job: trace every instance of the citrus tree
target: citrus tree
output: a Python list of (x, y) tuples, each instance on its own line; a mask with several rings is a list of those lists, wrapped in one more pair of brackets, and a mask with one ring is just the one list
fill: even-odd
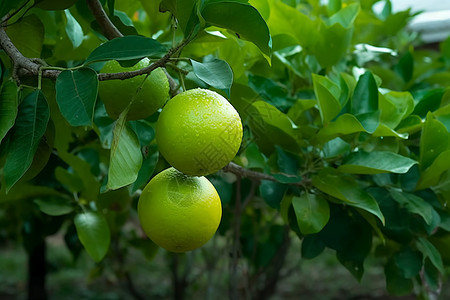
[[(21, 241), (29, 256), (29, 298), (45, 298), (46, 236), (62, 233), (75, 260), (85, 249), (102, 271), (108, 268), (106, 261), (118, 261), (117, 276), (128, 282), (134, 298), (149, 298), (133, 289), (124, 258), (131, 247), (141, 250), (151, 260), (159, 248), (145, 234), (158, 227), (155, 240), (167, 241), (166, 227), (146, 222), (148, 216), (164, 219), (150, 203), (138, 222), (137, 203), (140, 196), (154, 200), (144, 189), (152, 178), (158, 179), (149, 188), (165, 202), (169, 183), (154, 176), (172, 166), (189, 175), (207, 175), (221, 198), (222, 216), (215, 239), (223, 238), (219, 255), (201, 251), (214, 273), (214, 262), (224, 253), (229, 256), (228, 281), (230, 298), (266, 299), (274, 293), (283, 266), (290, 265), (286, 255), (293, 239), (301, 240), (299, 258), (310, 259), (320, 256), (326, 248), (334, 250), (340, 263), (358, 280), (362, 279), (366, 258), (375, 257), (384, 267), (387, 289), (393, 296), (414, 293), (428, 299), (439, 295), (450, 259), (450, 216), (447, 205), (450, 193), (450, 72), (450, 39), (433, 48), (421, 48), (420, 37), (405, 28), (412, 15), (410, 11), (392, 13), (390, 0), (331, 0), (324, 6), (320, 0), (161, 0), (102, 0), (22, 0), (0, 2), (0, 85), (0, 241)], [(236, 109), (242, 121), (243, 138), (231, 130), (212, 130), (222, 121), (221, 111), (187, 103), (189, 97), (202, 100), (203, 94), (182, 97), (179, 109), (169, 109), (178, 94), (199, 88), (221, 96)], [(190, 220), (170, 216), (168, 225), (171, 234), (186, 236), (196, 219), (218, 217), (206, 211), (194, 209)], [(181, 256), (172, 258), (174, 298), (182, 299), (190, 282), (177, 266)], [(191, 114), (214, 121), (205, 121), (197, 136), (182, 129)], [(206, 178), (180, 176), (177, 193), (184, 193), (186, 187)], [(207, 163), (207, 168), (191, 172), (199, 161)], [(245, 262), (248, 270), (241, 272), (239, 266)], [(182, 174), (170, 168), (171, 174)]]

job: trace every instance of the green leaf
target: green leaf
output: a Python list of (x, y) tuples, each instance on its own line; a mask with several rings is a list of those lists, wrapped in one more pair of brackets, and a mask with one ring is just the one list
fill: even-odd
[(378, 151), (371, 152), (359, 151), (358, 152), (354, 152), (345, 157), (341, 166), (339, 166), (338, 170), (344, 173), (361, 174), (393, 173), (405, 174), (413, 165), (418, 163), (416, 161), (398, 154), (392, 152)]
[[(59, 157), (73, 169), (76, 174), (75, 178), (80, 178), (82, 182), (81, 196), (89, 201), (95, 201), (97, 198), (99, 192), (100, 184), (99, 180), (92, 174), (91, 169), (91, 165), (84, 160), (80, 158), (80, 157), (64, 151), (62, 149), (58, 149), (58, 153)], [(76, 190), (80, 184), (79, 182), (70, 182), (69, 187)]]
[(353, 96), (351, 100), (351, 112), (355, 114), (360, 114), (372, 112), (378, 110), (378, 89), (377, 84), (373, 75), (371, 72), (368, 71), (359, 78)]
[(287, 186), (278, 182), (263, 180), (262, 180), (260, 186), (259, 184), (259, 189), (261, 196), (268, 205), (273, 208), (280, 208), (280, 204), (284, 196), (287, 189)]
[(3, 18), (6, 14), (12, 10), (15, 10), (19, 8), (26, 0), (21, 0), (17, 1), (1, 1), (0, 4), (0, 18)]
[(412, 54), (408, 51), (401, 57), (397, 65), (394, 66), (394, 70), (398, 73), (403, 80), (405, 82), (409, 82), (411, 79), (413, 75), (414, 69), (414, 59)]
[(393, 258), (398, 269), (404, 278), (413, 278), (419, 273), (422, 268), (423, 264), (423, 256), (419, 251), (415, 251), (408, 247), (395, 254)]
[(102, 215), (98, 213), (90, 212), (86, 212), (75, 215), (74, 222), (79, 239), (88, 253), (94, 260), (96, 262), (100, 262), (104, 257), (108, 251), (110, 243), (111, 235), (109, 227), (106, 218)]
[(190, 60), (192, 65), (194, 74), (200, 79), (209, 85), (213, 87), (226, 92), (229, 97), (230, 91), (233, 80), (233, 73), (230, 67), (226, 61), (214, 58), (214, 59), (206, 61), (202, 63), (196, 61), (192, 59)]
[(404, 207), (410, 212), (421, 216), (427, 224), (431, 224), (433, 220), (433, 209), (431, 205), (423, 199), (413, 194), (412, 194), (391, 189), (390, 194), (394, 200)]
[(95, 49), (92, 52), (88, 57), (84, 63), (87, 64), (94, 62), (114, 59), (119, 61), (124, 60), (129, 60), (140, 59), (146, 57), (155, 57), (157, 58), (162, 56), (167, 52), (167, 48), (154, 39), (141, 36), (134, 36), (130, 35), (114, 39), (106, 42)]
[(122, 113), (119, 118), (114, 128), (113, 135), (113, 140), (111, 148), (109, 172), (108, 173), (108, 180), (107, 187), (114, 190), (135, 182), (138, 176), (139, 171), (142, 165), (143, 159), (138, 138), (133, 130), (126, 124), (126, 114)]
[(330, 123), (325, 127), (320, 130), (317, 135), (316, 138), (318, 142), (325, 142), (334, 139), (334, 138), (354, 133), (359, 132), (366, 132), (366, 130), (361, 123), (354, 115), (347, 113), (340, 116), (334, 121)]
[(419, 102), (417, 103), (416, 104), (414, 109), (413, 114), (418, 115), (423, 118), (427, 117), (428, 112), (432, 112), (438, 109), (440, 106), (444, 92), (444, 88), (437, 88), (439, 89), (427, 90), (427, 92), (421, 97), (415, 97), (416, 99), (419, 98)]
[(420, 141), (420, 166), (421, 170), (424, 170), (431, 166), (434, 160), (443, 152), (449, 149), (450, 145), (450, 134), (445, 127), (441, 122), (437, 120), (429, 113), (424, 124)]
[(133, 193), (143, 186), (143, 185), (147, 183), (154, 171), (159, 158), (159, 154), (156, 144), (151, 144), (153, 145), (143, 147), (143, 152), (144, 156), (141, 168), (139, 170), (138, 175), (135, 181), (131, 187), (131, 192)]
[(330, 0), (327, 7), (329, 15), (333, 15), (334, 14), (340, 10), (342, 6), (342, 1), (340, 0)]
[(314, 74), (312, 75), (314, 87), (314, 91), (316, 95), (318, 105), (322, 121), (323, 124), (327, 124), (338, 115), (341, 110), (341, 105), (339, 101), (340, 94), (341, 92), (339, 86), (337, 85), (329, 79), (323, 76)]
[(55, 197), (48, 197), (44, 198), (38, 198), (33, 201), (36, 203), (41, 211), (51, 216), (59, 216), (67, 214), (73, 211), (74, 209), (73, 201), (69, 198)]
[(322, 230), (327, 223), (330, 217), (330, 209), (328, 203), (324, 198), (319, 195), (307, 193), (303, 193), (301, 197), (293, 197), (292, 202), (296, 216), (298, 225), (300, 229), (303, 234), (313, 234), (318, 232)]
[(360, 6), (357, 2), (346, 6), (330, 17), (328, 20), (324, 19), (320, 20), (319, 32), (317, 35), (317, 40), (313, 49), (313, 53), (322, 67), (329, 67), (334, 65), (340, 61), (345, 55), (347, 53), (352, 41), (353, 33), (353, 24), (360, 10)]
[(320, 170), (318, 175), (314, 176), (312, 180), (314, 186), (323, 192), (340, 200), (344, 203), (348, 205), (360, 208), (376, 216), (384, 225), (384, 217), (376, 201), (372, 196), (362, 189), (353, 177), (344, 174), (332, 168), (325, 168)]
[(349, 144), (340, 138), (338, 137), (327, 142), (323, 147), (323, 154), (325, 158), (330, 158), (335, 157), (341, 155), (350, 151), (350, 144)]
[(83, 68), (76, 70), (66, 70), (60, 73), (56, 81), (56, 99), (61, 113), (69, 123), (71, 126), (91, 126), (93, 121), (94, 109), (98, 91), (98, 82), (97, 73), (93, 70), (89, 68)]
[(52, 188), (44, 186), (39, 186), (31, 184), (28, 182), (20, 182), (13, 187), (12, 187), (8, 194), (5, 193), (5, 189), (2, 185), (0, 192), (0, 202), (8, 202), (17, 203), (17, 201), (40, 198), (38, 197), (46, 198), (54, 196), (61, 197), (66, 196)]
[(160, 6), (160, 11), (170, 11), (177, 19), (179, 25), (183, 32), (186, 38), (190, 34), (194, 27), (193, 23), (197, 23), (199, 22), (198, 18), (196, 14), (196, 3), (200, 2), (196, 0), (162, 0)]
[(435, 247), (433, 244), (432, 244), (427, 240), (423, 238), (419, 238), (416, 242), (416, 246), (423, 254), (425, 258), (428, 257), (433, 265), (443, 274), (445, 270), (444, 269), (442, 258), (439, 252)]
[(417, 184), (416, 189), (419, 190), (427, 188), (438, 184), (440, 179), (441, 175), (450, 168), (450, 160), (448, 159), (450, 156), (450, 150), (447, 150), (439, 154), (430, 166), (422, 172), (421, 176)]
[(330, 25), (338, 23), (344, 27), (345, 28), (349, 28), (354, 22), (360, 10), (360, 6), (359, 3), (353, 3), (348, 5), (347, 5), (336, 13), (332, 15), (329, 19), (327, 23)]
[(394, 259), (390, 259), (386, 265), (384, 270), (386, 278), (386, 287), (390, 294), (397, 296), (402, 296), (410, 294), (412, 292), (414, 285), (412, 279), (405, 278), (401, 270), (397, 266)]
[(64, 12), (67, 19), (67, 23), (65, 27), (65, 30), (74, 48), (78, 47), (82, 44), (84, 37), (83, 31), (80, 25), (74, 17), (73, 17), (68, 9), (67, 8)]
[(379, 108), (381, 111), (380, 119), (381, 123), (385, 124), (391, 128), (394, 129), (399, 125), (401, 121), (411, 114), (414, 109), (414, 100), (412, 96), (409, 92), (397, 92), (391, 91), (383, 95), (379, 95)]
[(69, 189), (72, 193), (76, 193), (81, 191), (84, 187), (83, 181), (81, 179), (76, 173), (72, 173), (63, 168), (59, 166), (55, 169), (55, 178), (62, 184), (69, 188)]
[(13, 127), (18, 111), (18, 92), (17, 85), (12, 81), (7, 81), (1, 86), (0, 95), (0, 143), (9, 131)]
[(299, 149), (299, 145), (297, 140), (298, 136), (295, 124), (291, 121), (287, 115), (281, 112), (273, 106), (264, 101), (256, 101), (244, 109), (249, 118), (249, 123), (252, 130), (256, 136), (258, 145), (263, 152), (269, 152), (274, 150), (274, 145), (278, 145), (287, 150), (296, 153)]
[(325, 245), (318, 235), (308, 235), (303, 239), (301, 247), (301, 253), (303, 258), (308, 259), (312, 259), (316, 257), (322, 253), (325, 249)]
[(231, 30), (236, 33), (238, 37), (250, 41), (256, 45), (266, 57), (270, 57), (272, 46), (272, 39), (267, 24), (256, 8), (246, 3), (233, 2), (229, 1), (225, 1), (223, 2), (215, 2), (205, 5), (201, 13), (207, 24)]
[[(34, 58), (40, 58), (44, 41), (45, 30), (42, 22), (36, 14), (30, 14), (32, 15), (25, 16), (20, 22), (13, 25), (7, 27), (6, 30), (7, 33), (13, 43), (17, 48), (25, 57)], [(6, 1), (9, 2), (15, 2), (13, 1)]]
[(40, 90), (36, 90), (27, 96), (20, 105), (15, 125), (12, 134), (9, 147), (9, 151), (4, 168), (4, 176), (7, 192), (22, 177), (31, 165), (35, 153), (40, 141), (46, 130), (50, 115), (48, 104), (44, 96)]

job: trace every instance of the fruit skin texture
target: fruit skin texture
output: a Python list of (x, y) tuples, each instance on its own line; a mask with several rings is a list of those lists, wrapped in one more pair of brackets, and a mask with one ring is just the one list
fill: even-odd
[[(127, 115), (127, 120), (134, 120), (143, 119), (151, 115), (164, 105), (168, 98), (170, 89), (167, 77), (161, 68), (157, 68), (151, 72), (135, 99)], [(114, 119), (118, 118), (120, 114), (127, 106), (132, 99), (144, 79), (146, 75), (141, 75), (129, 79), (119, 80), (121, 79), (101, 81), (99, 84), (99, 94), (100, 98), (104, 104), (107, 112), (110, 117)], [(104, 73), (114, 73), (138, 70), (148, 66), (150, 61), (145, 57), (132, 67), (123, 67), (115, 60), (108, 61), (99, 72)]]
[(144, 189), (139, 199), (138, 206), (138, 214), (141, 225), (145, 233), (153, 242), (171, 252), (185, 252), (201, 247), (214, 235), (219, 225), (222, 213), (221, 202), (216, 190), (209, 180), (204, 177), (193, 177), (185, 175), (172, 167), (165, 170), (154, 176)]
[(241, 120), (238, 113), (226, 99), (217, 93), (206, 89), (192, 89), (177, 95), (167, 102), (158, 119), (156, 130), (156, 138), (160, 152), (173, 167), (186, 174), (196, 176), (201, 176), (213, 173), (219, 170), (229, 163), (235, 156), (240, 146), (243, 133)]

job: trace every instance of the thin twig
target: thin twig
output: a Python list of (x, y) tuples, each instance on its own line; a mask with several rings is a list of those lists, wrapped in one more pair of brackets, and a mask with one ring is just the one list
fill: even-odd
[(246, 169), (232, 162), (231, 162), (222, 169), (226, 172), (228, 172), (233, 173), (237, 175), (248, 178), (260, 180), (277, 181), (277, 179), (271, 175), (259, 172)]
[[(261, 180), (266, 180), (275, 182), (279, 182), (279, 180), (273, 176), (268, 174), (255, 171), (247, 169), (236, 164), (232, 162), (229, 163), (229, 164), (225, 166), (222, 170), (226, 172), (229, 172), (239, 176), (260, 181)], [(289, 184), (303, 187), (308, 186), (311, 184), (311, 180), (303, 176), (301, 180), (297, 182), (293, 182), (289, 183)], [(283, 174), (284, 176), (288, 176), (288, 178), (290, 174)]]
[(118, 37), (122, 37), (123, 35), (111, 21), (108, 17), (101, 4), (99, 0), (86, 0), (88, 6), (94, 16), (96, 20), (103, 32), (103, 33), (108, 40), (110, 40)]

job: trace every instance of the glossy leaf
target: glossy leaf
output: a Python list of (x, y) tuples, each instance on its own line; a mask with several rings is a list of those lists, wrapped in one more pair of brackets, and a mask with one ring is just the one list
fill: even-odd
[(58, 216), (65, 215), (73, 211), (74, 209), (73, 201), (67, 198), (57, 197), (48, 197), (44, 198), (38, 198), (33, 201), (36, 203), (41, 211), (48, 215), (53, 216)]
[(328, 203), (324, 198), (319, 195), (307, 193), (303, 193), (301, 197), (294, 196), (292, 199), (292, 203), (296, 216), (298, 225), (300, 229), (303, 234), (311, 234), (316, 233), (322, 230), (327, 223), (330, 217), (330, 209)]
[(139, 169), (141, 168), (143, 159), (138, 138), (133, 130), (126, 124), (126, 114), (122, 113), (119, 118), (114, 128), (113, 136), (114, 136), (111, 148), (109, 172), (108, 173), (108, 180), (107, 187), (114, 190), (133, 183), (138, 178)]
[(380, 121), (385, 124), (394, 129), (399, 125), (401, 121), (411, 114), (414, 108), (414, 100), (412, 96), (409, 92), (397, 92), (391, 91), (383, 95), (380, 95), (379, 100), (379, 109), (381, 110)]
[(367, 113), (375, 111), (378, 109), (378, 88), (374, 77), (371, 72), (365, 72), (359, 79), (356, 86), (351, 102), (351, 109), (352, 113), (357, 114)]
[(416, 243), (417, 248), (423, 253), (424, 257), (428, 257), (433, 265), (443, 274), (444, 272), (444, 267), (441, 255), (434, 245), (427, 240), (423, 238), (419, 238)]
[(440, 153), (429, 167), (425, 170), (422, 173), (416, 188), (418, 190), (427, 188), (436, 185), (439, 181), (442, 174), (446, 171), (450, 169), (450, 159), (449, 161), (450, 154), (450, 150), (445, 150), (444, 152)]
[(36, 90), (27, 96), (20, 105), (15, 125), (12, 134), (9, 147), (9, 151), (4, 168), (4, 177), (6, 185), (6, 190), (9, 191), (14, 184), (22, 177), (31, 165), (35, 153), (40, 141), (46, 130), (50, 115), (48, 104), (44, 96), (40, 90)]
[(316, 95), (318, 105), (322, 121), (323, 124), (327, 124), (334, 118), (337, 116), (341, 109), (341, 106), (339, 100), (340, 92), (340, 88), (333, 82), (329, 79), (325, 77), (319, 75), (313, 74), (314, 91)]
[(346, 142), (340, 138), (339, 137), (329, 141), (324, 145), (323, 150), (324, 157), (329, 158), (335, 157), (343, 154), (349, 151), (350, 151), (350, 145)]
[(97, 98), (98, 84), (97, 73), (93, 70), (89, 68), (82, 68), (77, 70), (68, 70), (61, 72), (56, 81), (56, 99), (61, 113), (72, 126), (91, 126), (93, 121), (95, 103)]
[(233, 73), (230, 67), (226, 61), (218, 59), (214, 59), (201, 63), (191, 59), (191, 62), (193, 69), (194, 74), (200, 79), (209, 85), (213, 87), (226, 92), (229, 97), (230, 91), (233, 80)]
[(18, 111), (18, 92), (17, 85), (12, 81), (7, 81), (1, 86), (0, 95), (0, 143), (9, 131), (13, 127)]
[(205, 5), (201, 13), (207, 24), (228, 29), (235, 32), (238, 37), (249, 41), (253, 43), (268, 57), (271, 55), (272, 41), (268, 26), (263, 18), (256, 8), (246, 3), (243, 3), (228, 1), (222, 2), (213, 2)]
[(140, 188), (147, 183), (154, 171), (159, 158), (159, 154), (156, 144), (151, 144), (153, 145), (143, 147), (143, 160), (141, 168), (139, 170), (137, 177), (135, 181), (132, 185), (131, 190), (132, 193), (136, 191)]
[(68, 36), (73, 45), (74, 49), (78, 47), (82, 44), (84, 36), (83, 31), (80, 25), (76, 19), (71, 15), (70, 11), (66, 9), (64, 12), (67, 19), (67, 23), (65, 29)]
[(360, 187), (353, 177), (344, 174), (332, 168), (323, 168), (317, 175), (312, 178), (314, 186), (323, 192), (340, 200), (345, 204), (363, 209), (374, 215), (384, 224), (384, 217), (375, 199)]
[(392, 189), (390, 190), (390, 194), (394, 200), (400, 204), (401, 206), (406, 208), (409, 212), (420, 215), (424, 220), (427, 224), (431, 224), (433, 217), (433, 208), (428, 202), (421, 198), (413, 194), (407, 193)]
[(106, 218), (102, 215), (98, 213), (92, 212), (86, 212), (75, 215), (74, 222), (79, 239), (88, 253), (96, 263), (102, 260), (108, 251), (110, 243), (111, 236), (109, 227)]
[(416, 103), (413, 113), (414, 114), (418, 115), (423, 118), (427, 117), (428, 112), (432, 112), (438, 109), (440, 106), (444, 92), (445, 91), (441, 88), (437, 88), (439, 89), (427, 90), (426, 89), (426, 93), (420, 97), (420, 95), (416, 96), (416, 102), (418, 99), (418, 103)]
[(320, 142), (325, 142), (334, 139), (334, 138), (354, 133), (359, 132), (366, 132), (366, 130), (360, 122), (354, 115), (346, 113), (338, 117), (335, 121), (331, 122), (328, 126), (321, 129), (318, 133), (316, 139)]
[(258, 139), (257, 142), (262, 151), (267, 151), (269, 152), (274, 150), (274, 145), (278, 145), (289, 151), (294, 152), (298, 151), (299, 147), (297, 140), (298, 135), (296, 131), (296, 127), (286, 114), (281, 112), (273, 106), (263, 101), (255, 101), (244, 110), (248, 114), (250, 127)]
[(429, 113), (423, 126), (423, 128), (420, 143), (420, 166), (423, 171), (428, 168), (439, 155), (450, 148), (450, 135), (445, 126), (441, 122), (437, 120)]
[(413, 165), (418, 163), (416, 161), (398, 154), (391, 152), (379, 151), (369, 152), (360, 151), (349, 154), (343, 161), (343, 165), (339, 166), (338, 170), (345, 173), (364, 174), (391, 173), (398, 173), (403, 174), (407, 172)]
[(165, 54), (167, 50), (166, 47), (161, 44), (157, 41), (153, 39), (141, 36), (123, 36), (125, 37), (116, 38), (106, 42), (95, 49), (91, 53), (86, 59), (85, 64), (88, 64), (94, 62), (114, 59), (119, 61), (122, 60), (127, 60), (140, 59), (146, 57), (160, 57)]
[(259, 189), (261, 196), (268, 205), (273, 208), (279, 208), (282, 200), (284, 196), (287, 189), (287, 186), (278, 182), (263, 180), (260, 185)]

